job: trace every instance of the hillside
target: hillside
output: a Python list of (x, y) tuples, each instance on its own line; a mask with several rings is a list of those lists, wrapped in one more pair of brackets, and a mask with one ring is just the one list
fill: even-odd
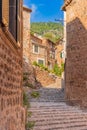
[(36, 23), (31, 23), (31, 33), (35, 33), (45, 37), (46, 38), (50, 39), (51, 41), (55, 42), (62, 37), (63, 37), (63, 28), (62, 24), (58, 23), (50, 22), (34, 22)]

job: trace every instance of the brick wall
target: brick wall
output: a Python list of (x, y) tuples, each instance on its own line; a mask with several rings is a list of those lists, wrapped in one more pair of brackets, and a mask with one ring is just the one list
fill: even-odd
[(66, 49), (67, 53), (66, 62), (66, 95), (66, 99), (70, 100), (70, 101), (78, 104), (82, 106), (86, 106), (87, 108), (87, 0), (72, 0), (70, 4), (64, 8), (66, 8), (66, 15), (67, 33), (67, 42)]
[(18, 52), (17, 46), (12, 40), (10, 35), (6, 35), (8, 34), (7, 31), (5, 33), (0, 27), (0, 130), (25, 130), (25, 110), (22, 105), (22, 52), (20, 51), (21, 53)]

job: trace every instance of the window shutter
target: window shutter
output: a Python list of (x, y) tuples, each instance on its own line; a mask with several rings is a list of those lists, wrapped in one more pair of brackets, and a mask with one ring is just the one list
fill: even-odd
[(19, 0), (17, 2), (17, 15), (18, 13), (17, 18), (17, 39), (18, 45), (21, 41), (21, 1)]
[(16, 41), (17, 39), (17, 1), (15, 0), (9, 0), (9, 30), (15, 39)]
[(60, 54), (60, 58), (62, 58), (62, 51)]
[(9, 24), (9, 0), (0, 0), (0, 22), (4, 24), (6, 26), (10, 25)]
[(0, 0), (0, 24), (2, 21), (2, 0)]

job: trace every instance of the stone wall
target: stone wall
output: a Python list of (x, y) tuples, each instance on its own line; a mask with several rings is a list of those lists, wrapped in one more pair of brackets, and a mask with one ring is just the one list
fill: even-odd
[(23, 79), (24, 83), (23, 81), (24, 86), (30, 87), (34, 88), (39, 85), (36, 79), (34, 69), (31, 62), (30, 53), (30, 17), (31, 9), (24, 7), (23, 8)]
[(70, 4), (67, 6), (66, 7), (66, 15), (67, 33), (67, 39), (66, 52), (67, 50), (66, 65), (65, 69), (66, 75), (66, 99), (74, 103), (74, 104), (76, 103), (82, 106), (87, 107), (87, 0), (72, 0)]
[[(54, 67), (55, 63), (55, 44), (51, 41), (47, 39), (43, 38), (41, 38), (35, 35), (31, 35), (30, 50), (30, 57), (32, 64), (35, 60), (37, 63), (39, 58), (40, 59), (44, 60), (44, 65), (50, 69), (52, 69)], [(38, 53), (35, 53), (34, 50), (34, 45), (38, 45)]]
[(63, 55), (64, 51), (64, 47), (62, 39), (61, 42), (60, 40), (57, 44), (56, 42), (56, 46), (55, 50), (56, 48), (55, 53), (55, 58), (58, 65), (61, 66), (62, 63), (64, 63), (64, 53)]
[(37, 81), (40, 82), (40, 83), (42, 87), (46, 87), (46, 86), (54, 84), (56, 82), (56, 78), (55, 78), (46, 71), (39, 68), (40, 67), (35, 67), (35, 72)]
[[(34, 35), (31, 35), (30, 49), (30, 57), (32, 64), (34, 61), (38, 62), (38, 59), (42, 59), (44, 61), (44, 65), (47, 66), (47, 48), (45, 44), (47, 43), (43, 44), (43, 40), (38, 37)], [(38, 45), (38, 53), (35, 53), (34, 50), (34, 45)]]
[(16, 44), (12, 41), (11, 37), (6, 30), (6, 32), (4, 32), (0, 27), (0, 130), (25, 130), (25, 110), (22, 105), (22, 100), (23, 102), (22, 96), (22, 52), (20, 51), (21, 53), (19, 53), (17, 48), (17, 44)]

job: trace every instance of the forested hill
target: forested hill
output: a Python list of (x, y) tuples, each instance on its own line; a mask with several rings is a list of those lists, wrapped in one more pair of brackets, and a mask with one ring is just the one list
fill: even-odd
[(53, 22), (33, 22), (35, 23), (31, 23), (31, 33), (35, 33), (45, 37), (49, 39), (54, 42), (55, 42), (59, 39), (63, 37), (63, 28), (62, 24)]

